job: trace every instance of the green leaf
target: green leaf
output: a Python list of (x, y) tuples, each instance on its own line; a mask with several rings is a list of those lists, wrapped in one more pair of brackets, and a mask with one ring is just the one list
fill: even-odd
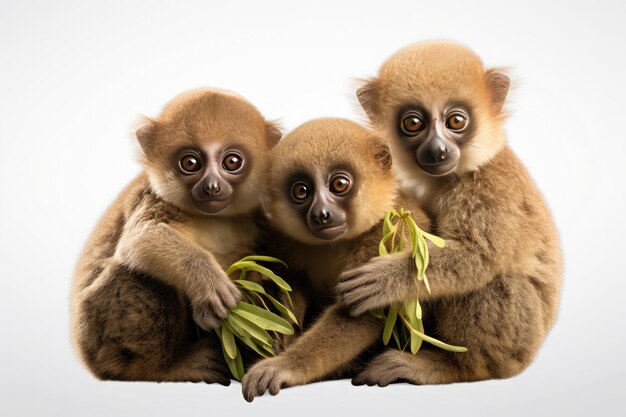
[(229, 313), (222, 323), (223, 327), (227, 322), (230, 327), (230, 329), (235, 337), (246, 336), (246, 337), (250, 337), (250, 335), (240, 326), (231, 318), (234, 316)]
[(252, 255), (253, 256), (248, 256), (241, 259), (240, 262), (243, 261), (243, 262), (250, 261), (258, 261), (275, 263), (279, 263), (288, 268), (288, 265), (283, 261), (277, 258), (268, 256)]
[(394, 328), (397, 317), (397, 306), (393, 305), (389, 307), (389, 312), (386, 319), (383, 332), (383, 342), (386, 346), (390, 339), (392, 332)]
[(388, 255), (388, 253), (387, 249), (385, 245), (385, 241), (381, 241), (379, 245), (379, 256), (383, 256)]
[(391, 211), (390, 211), (388, 212), (387, 212), (384, 218), (383, 225), (383, 236), (388, 235), (391, 230), (393, 226), (390, 220), (391, 216)]
[(235, 283), (241, 285), (239, 286), (248, 290), (265, 294), (265, 291), (263, 287), (257, 283), (248, 280), (238, 279), (239, 280), (234, 280)]
[[(270, 311), (271, 311), (267, 304), (265, 302), (261, 295), (261, 294), (255, 292), (251, 292), (259, 301), (262, 305), (265, 310)], [(252, 305), (258, 306), (259, 305), (254, 302), (253, 301)]]
[(417, 253), (414, 259), (417, 271), (416, 275), (418, 280), (422, 280), (423, 279), (422, 275), (422, 271), (424, 271), (424, 267), (422, 255), (419, 253)]
[(291, 308), (293, 309), (294, 307), (293, 302), (290, 295), (288, 290), (285, 290), (281, 288), (281, 290), (286, 297), (288, 301)]
[[(426, 270), (428, 266), (429, 258), (428, 248), (424, 239), (424, 232), (420, 229), (412, 218), (408, 218), (412, 230), (414, 231), (415, 237), (413, 245), (413, 252), (416, 259), (416, 266), (418, 269), (418, 280), (424, 280)], [(418, 262), (418, 253), (421, 259), (420, 258)]]
[[(412, 350), (413, 354), (417, 353), (421, 347), (422, 345), (423, 339), (412, 333), (411, 332), (411, 337), (415, 336), (417, 339), (416, 345), (414, 347), (412, 344)], [(423, 322), (421, 319), (417, 319), (414, 326), (420, 333), (424, 334), (424, 331)]]
[(424, 231), (422, 231), (422, 234), (436, 246), (442, 249), (445, 245), (445, 240), (437, 236), (431, 234)]
[(419, 320), (421, 321), (422, 319), (422, 309), (418, 298), (415, 298), (415, 317)]
[(429, 282), (426, 276), (427, 275), (424, 275), (423, 280), (423, 281), (428, 292), (429, 293), (431, 293), (431, 288), (430, 290)]
[(415, 329), (400, 315), (401, 318), (405, 323), (407, 327), (410, 332), (415, 334), (427, 342), (442, 349), (454, 352), (462, 353), (467, 351), (467, 348), (459, 346), (450, 345), (440, 341), (436, 339), (426, 335), (422, 332)]
[(423, 324), (423, 321), (420, 319), (417, 324), (416, 330), (422, 333), (426, 333), (425, 332)]
[(278, 311), (287, 316), (297, 325), (299, 325), (299, 324), (296, 317), (293, 312), (281, 303), (276, 299), (270, 295), (266, 293), (264, 293), (264, 295), (274, 306)]
[[(222, 349), (223, 356), (230, 370), (233, 377), (240, 381), (243, 377), (243, 364), (241, 356), (237, 348), (237, 351), (235, 359), (232, 358), (227, 354), (225, 349)], [(215, 331), (218, 337), (221, 341), (223, 338), (220, 329), (216, 329)]]
[[(414, 327), (418, 327), (417, 308), (418, 302), (417, 298), (413, 298), (406, 303), (404, 310), (409, 323)], [(421, 339), (414, 334), (410, 334), (410, 347), (412, 354), (416, 354), (419, 349), (421, 345)]]
[(264, 358), (267, 358), (272, 357), (266, 351), (262, 349), (262, 344), (260, 345), (254, 342), (254, 340), (248, 337), (243, 336), (239, 336), (238, 338), (251, 349)]
[(412, 248), (412, 255), (414, 258), (417, 254), (418, 249), (417, 240), (418, 232), (415, 228), (414, 225), (414, 221), (413, 223), (409, 223), (409, 231)]
[(290, 292), (292, 289), (287, 282), (286, 282), (269, 269), (255, 263), (251, 261), (241, 261), (234, 264), (231, 267), (238, 264), (238, 267), (246, 270), (250, 270), (255, 271), (269, 278), (273, 281), (281, 288)]
[(243, 364), (243, 361), (241, 353), (237, 350), (237, 355), (235, 359), (235, 364), (236, 374), (234, 374), (234, 376), (237, 380), (241, 381), (243, 377), (245, 372)]
[(423, 261), (424, 265), (423, 270), (424, 271), (422, 275), (424, 276), (425, 274), (426, 269), (428, 268), (429, 262), (429, 252), (428, 248), (426, 244), (424, 244), (425, 248), (425, 250), (423, 254)]
[(231, 323), (232, 327), (237, 328), (243, 330), (242, 335), (245, 331), (245, 335), (254, 339), (266, 345), (272, 345), (272, 339), (269, 333), (255, 324), (249, 321), (244, 318), (238, 316), (231, 311), (228, 315), (227, 320)]
[(235, 359), (237, 355), (237, 349), (234, 338), (233, 334), (227, 323), (223, 323), (221, 327), (222, 341), (223, 348), (226, 353), (231, 359)]
[(423, 280), (426, 268), (425, 258), (425, 254), (428, 250), (423, 237), (418, 235), (417, 241), (418, 247), (418, 256), (415, 258), (417, 259), (419, 258), (418, 280)]
[(264, 345), (259, 346), (270, 355), (272, 356), (276, 356), (277, 353), (276, 352), (273, 348), (272, 346)]
[[(398, 226), (399, 225), (396, 225), (392, 227), (391, 231), (384, 235), (379, 245), (379, 254), (382, 256), (386, 255), (388, 252), (386, 247), (386, 243), (391, 239), (392, 239), (396, 232), (397, 232)], [(394, 249), (392, 246), (391, 250), (393, 253)]]
[(290, 323), (276, 314), (254, 305), (244, 302), (240, 302), (238, 306), (235, 309), (231, 310), (232, 313), (246, 319), (255, 324), (263, 329), (276, 331), (285, 334), (290, 335), (294, 333), (294, 330)]

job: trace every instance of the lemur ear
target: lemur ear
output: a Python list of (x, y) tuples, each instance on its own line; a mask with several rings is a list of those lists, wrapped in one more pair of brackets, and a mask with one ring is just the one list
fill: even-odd
[(373, 157), (383, 173), (387, 173), (392, 167), (392, 157), (390, 149), (388, 145), (378, 137), (374, 137), (373, 142), (372, 140)]
[(505, 102), (510, 86), (510, 80), (503, 70), (494, 68), (485, 70), (485, 78), (491, 97), (493, 107), (496, 112), (500, 112)]
[(371, 121), (374, 122), (380, 113), (380, 81), (374, 77), (365, 81), (361, 87), (357, 90), (356, 94), (359, 102), (362, 107)]
[(156, 121), (143, 115), (137, 124), (137, 127), (134, 132), (134, 135), (138, 142), (144, 154), (147, 154), (152, 147), (154, 146), (153, 141), (157, 127)]
[(279, 142), (283, 135), (281, 129), (279, 125), (276, 121), (266, 121), (266, 133), (268, 148), (272, 148)]

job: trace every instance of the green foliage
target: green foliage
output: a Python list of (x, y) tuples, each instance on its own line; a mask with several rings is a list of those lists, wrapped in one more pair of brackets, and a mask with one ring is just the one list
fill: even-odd
[[(426, 274), (429, 261), (428, 247), (425, 238), (440, 248), (445, 245), (444, 240), (420, 229), (408, 211), (400, 208), (399, 212), (392, 209), (385, 217), (383, 225), (383, 237), (379, 246), (379, 252), (381, 256), (410, 249), (417, 268), (417, 274), (416, 279), (423, 284), (426, 290), (430, 293), (430, 288)], [(386, 346), (393, 336), (395, 342), (399, 349), (405, 350), (409, 347), (412, 354), (416, 354), (424, 341), (446, 350), (456, 352), (466, 352), (466, 348), (447, 344), (425, 334), (422, 318), (422, 310), (417, 296), (402, 305), (392, 305), (386, 310), (379, 310), (371, 313), (375, 316), (385, 320), (385, 324), (383, 332), (383, 341)], [(405, 242), (407, 238), (407, 229), (409, 242)]]
[[(275, 355), (274, 345), (281, 342), (277, 333), (288, 335), (295, 333), (292, 324), (298, 325), (297, 319), (291, 310), (265, 291), (264, 287), (258, 283), (245, 279), (246, 273), (251, 272), (259, 273), (277, 286), (286, 296), (292, 309), (293, 307), (289, 294), (292, 290), (288, 283), (267, 268), (258, 264), (257, 261), (264, 262), (278, 263), (287, 266), (283, 261), (272, 257), (264, 256), (248, 256), (234, 263), (226, 272), (229, 275), (239, 272), (239, 278), (233, 281), (239, 288), (248, 302), (243, 301), (230, 311), (220, 327), (215, 330), (222, 343), (223, 356), (234, 378), (241, 380), (244, 374), (244, 369), (242, 355), (239, 347), (243, 344), (262, 357), (267, 358)], [(288, 320), (279, 315), (287, 316)]]

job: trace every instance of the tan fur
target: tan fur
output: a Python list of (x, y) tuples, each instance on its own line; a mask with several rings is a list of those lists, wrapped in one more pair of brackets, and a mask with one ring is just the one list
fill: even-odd
[[(407, 252), (372, 259), (369, 263), (343, 275), (338, 288), (344, 301), (354, 314), (401, 301), (417, 293), (434, 319), (434, 336), (451, 343), (468, 347), (468, 353), (454, 354), (440, 350), (420, 351), (417, 355), (391, 350), (374, 359), (355, 380), (358, 385), (363, 383), (384, 385), (399, 380), (420, 384), (434, 384), (510, 377), (519, 373), (531, 363), (556, 317), (562, 276), (562, 260), (557, 232), (545, 203), (521, 163), (506, 145), (501, 125), (503, 120), (502, 105), (508, 84), (507, 77), (493, 70), (485, 70), (479, 58), (464, 47), (449, 43), (426, 43), (409, 46), (390, 58), (381, 68), (379, 76), (358, 92), (359, 98), (375, 127), (388, 137), (403, 190), (424, 206), (434, 223), (434, 231), (447, 241), (443, 249), (430, 245), (430, 265), (427, 273), (432, 290), (430, 294), (416, 285), (414, 264)], [(441, 177), (431, 177), (422, 172), (403, 146), (397, 132), (397, 117), (393, 109), (405, 101), (416, 99), (425, 106), (457, 99), (471, 103), (475, 133), (468, 143), (461, 145), (461, 162), (454, 173)]]
[[(276, 228), (265, 248), (288, 262), (292, 275), (300, 274), (311, 281), (312, 291), (300, 299), (315, 303), (317, 308), (310, 316), (321, 308), (323, 312), (313, 325), (300, 336), (289, 344), (284, 352), (273, 358), (261, 361), (247, 372), (242, 382), (244, 397), (249, 401), (267, 391), (275, 395), (281, 387), (302, 384), (338, 375), (347, 370), (358, 356), (380, 339), (384, 321), (368, 315), (353, 318), (338, 303), (324, 308), (332, 302), (333, 289), (341, 271), (359, 266), (378, 254), (378, 246), (382, 236), (382, 220), (387, 211), (402, 203), (397, 200), (397, 185), (393, 178), (388, 150), (372, 132), (352, 122), (338, 119), (323, 119), (306, 123), (285, 137), (273, 151), (269, 185), (269, 201), (264, 203)], [(349, 163), (355, 167), (359, 190), (348, 213), (348, 231), (336, 241), (321, 241), (313, 237), (300, 217), (290, 208), (285, 189), (285, 182), (293, 172), (304, 166), (321, 172), (339, 163)], [(427, 228), (428, 220), (418, 207), (406, 207), (413, 209), (416, 221), (423, 227)]]
[[(206, 329), (218, 325), (214, 315), (222, 317), (239, 301), (240, 293), (223, 271), (232, 262), (250, 253), (258, 233), (255, 223), (260, 202), (257, 190), (264, 181), (269, 148), (277, 141), (275, 127), (264, 120), (254, 107), (234, 94), (205, 89), (183, 94), (166, 106), (157, 120), (146, 120), (136, 133), (144, 153), (142, 159), (145, 169), (121, 194), (99, 222), (78, 262), (72, 296), (72, 333), (75, 346), (87, 368), (97, 377), (103, 379), (161, 381), (199, 381), (229, 383), (228, 373), (215, 340), (206, 333), (201, 338), (197, 335), (193, 320)], [(257, 155), (246, 181), (235, 193), (229, 206), (217, 215), (205, 214), (196, 209), (173, 167), (171, 157), (178, 149), (192, 145), (211, 146), (229, 141), (241, 141)]]

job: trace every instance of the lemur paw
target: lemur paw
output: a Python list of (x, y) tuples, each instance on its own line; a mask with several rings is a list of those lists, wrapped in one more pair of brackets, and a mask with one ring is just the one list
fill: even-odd
[(411, 282), (405, 283), (401, 271), (403, 267), (403, 259), (399, 259), (397, 255), (404, 255), (402, 254), (375, 257), (361, 266), (351, 270), (343, 272), (340, 276), (340, 280), (335, 289), (341, 302), (348, 307), (351, 315), (358, 316), (372, 309), (384, 307), (404, 299), (411, 289)]
[(280, 356), (263, 360), (255, 365), (247, 371), (242, 380), (242, 393), (246, 401), (252, 402), (255, 397), (263, 395), (267, 390), (272, 395), (277, 395), (281, 388), (294, 384), (293, 383), (292, 371), (283, 366)]
[(202, 377), (198, 380), (210, 384), (215, 383), (226, 386), (229, 386), (231, 382), (230, 371), (221, 356), (215, 354), (214, 350), (211, 350), (203, 359), (199, 364), (198, 371)]
[(397, 350), (389, 350), (377, 356), (357, 375), (352, 380), (352, 385), (363, 385), (384, 387), (392, 383), (401, 381), (419, 385), (422, 383), (416, 375), (414, 370), (406, 360), (406, 356), (411, 354)]
[(240, 291), (228, 278), (225, 274), (221, 279), (214, 279), (211, 286), (203, 298), (196, 298), (192, 300), (193, 319), (201, 328), (207, 331), (218, 327), (226, 317), (229, 311), (237, 306), (242, 296)]

